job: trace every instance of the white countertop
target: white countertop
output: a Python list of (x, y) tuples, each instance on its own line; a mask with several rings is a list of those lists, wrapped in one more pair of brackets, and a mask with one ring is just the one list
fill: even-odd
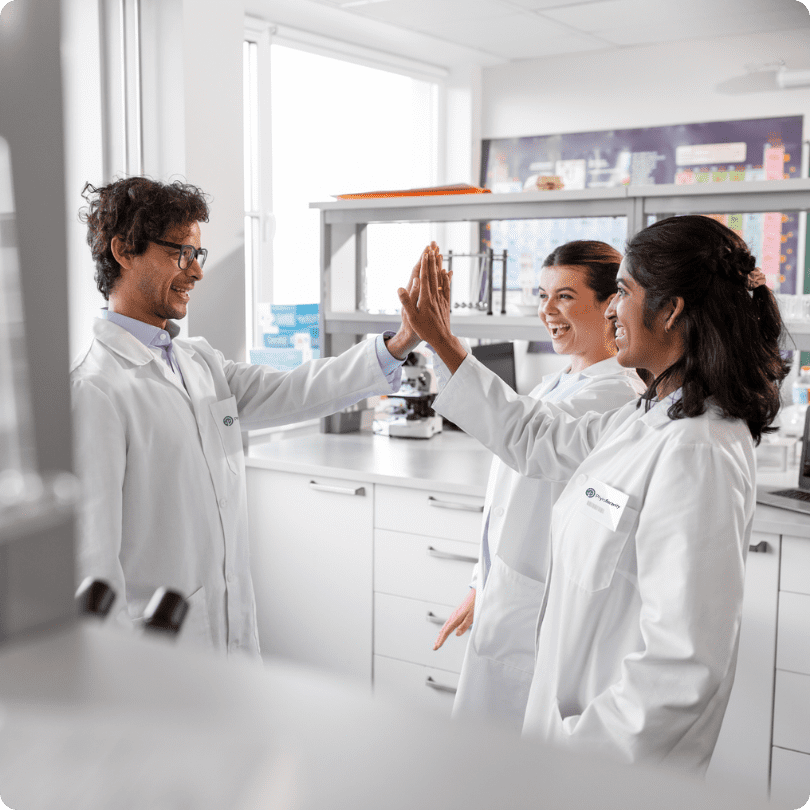
[(492, 454), (475, 440), (460, 431), (449, 430), (428, 439), (399, 438), (376, 435), (366, 431), (342, 434), (315, 434), (249, 446), (246, 466), (299, 473), (352, 479), (370, 483), (391, 485), (450, 493), (484, 496)]
[[(367, 431), (342, 434), (324, 434), (318, 433), (249, 446), (246, 466), (313, 475), (318, 475), (458, 494), (484, 496), (492, 454), (478, 442), (463, 432), (450, 430), (426, 440), (395, 438), (375, 435)], [(810, 538), (810, 517), (796, 512), (758, 504), (755, 513), (754, 530)], [(764, 469), (758, 472), (759, 485), (794, 487), (797, 481), (798, 469), (791, 468), (782, 473)]]

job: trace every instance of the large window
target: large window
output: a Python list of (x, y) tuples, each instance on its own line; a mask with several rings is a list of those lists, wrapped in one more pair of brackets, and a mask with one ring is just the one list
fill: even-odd
[[(245, 46), (246, 200), (246, 243), (252, 281), (253, 304), (299, 304), (319, 302), (320, 235), (318, 210), (309, 208), (309, 202), (327, 200), (339, 193), (432, 185), (438, 181), (438, 132), (439, 84), (274, 43), (265, 49), (248, 41)], [(371, 311), (398, 309), (395, 289), (403, 284), (419, 250), (436, 235), (431, 224), (372, 226), (368, 231), (368, 259), (363, 307)], [(262, 167), (270, 163), (269, 179), (262, 185)], [(269, 72), (261, 63), (267, 52), (270, 60)]]

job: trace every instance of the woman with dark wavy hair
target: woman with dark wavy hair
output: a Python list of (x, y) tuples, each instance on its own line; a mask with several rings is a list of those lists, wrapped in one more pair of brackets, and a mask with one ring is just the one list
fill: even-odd
[(717, 221), (697, 215), (659, 221), (631, 239), (617, 277), (619, 289), (605, 315), (615, 322), (619, 364), (648, 371), (652, 381), (641, 399), (608, 413), (572, 417), (563, 407), (518, 396), (473, 358), (450, 332), (447, 290), (450, 280), (435, 250), (423, 260), (417, 289), (398, 292), (409, 322), (437, 353), (441, 391), (433, 406), (523, 475), (568, 483), (553, 508), (545, 596), (537, 623), (536, 660), (522, 732), (575, 751), (596, 753), (629, 763), (663, 763), (701, 773), (709, 766), (734, 678), (742, 607), (745, 562), (755, 507), (755, 445), (770, 429), (779, 406), (779, 387), (789, 368), (779, 352), (782, 325), (776, 304), (742, 239)]
[[(479, 560), (474, 570), (469, 593), (442, 628), (434, 648), (439, 649), (453, 630), (461, 636), (471, 627), (453, 708), (453, 718), (485, 719), (517, 732), (521, 730), (534, 667), (536, 615), (542, 602), (552, 506), (564, 488), (564, 483), (523, 477), (495, 458), (491, 466), (483, 514)], [(564, 402), (568, 412), (576, 416), (592, 411), (603, 413), (635, 400), (644, 387), (635, 370), (622, 367), (617, 361), (612, 324), (603, 317), (617, 288), (616, 275), (623, 256), (606, 243), (590, 240), (578, 240), (561, 245), (545, 258), (539, 281), (539, 318), (550, 334), (554, 351), (569, 358), (566, 368), (545, 376), (528, 396), (550, 402)]]

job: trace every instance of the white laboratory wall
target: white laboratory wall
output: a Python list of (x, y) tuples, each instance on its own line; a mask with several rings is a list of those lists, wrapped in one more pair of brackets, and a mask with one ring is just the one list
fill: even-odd
[(790, 69), (810, 69), (810, 29), (668, 43), (523, 61), (483, 69), (482, 137), (495, 138), (594, 131), (698, 122), (793, 115), (810, 116), (810, 87), (737, 94), (719, 91), (716, 85), (746, 75), (746, 65), (759, 65), (783, 59)]

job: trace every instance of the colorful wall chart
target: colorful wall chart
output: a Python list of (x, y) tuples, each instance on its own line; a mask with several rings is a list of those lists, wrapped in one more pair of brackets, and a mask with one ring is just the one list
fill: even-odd
[[(482, 141), (481, 185), (497, 193), (535, 189), (543, 177), (559, 176), (564, 189), (716, 182), (736, 182), (796, 178), (800, 176), (803, 116), (716, 122)], [(625, 217), (582, 218), (490, 222), (481, 224), (481, 248), (491, 247), (497, 252), (508, 250), (507, 290), (526, 288), (531, 278), (535, 287), (542, 261), (555, 247), (573, 239), (599, 239), (622, 251), (627, 237)], [(739, 233), (757, 258), (773, 290), (794, 293), (797, 279), (798, 213), (794, 212), (768, 212), (747, 214), (731, 213), (714, 217)], [(494, 287), (500, 289), (500, 274), (495, 274)]]

